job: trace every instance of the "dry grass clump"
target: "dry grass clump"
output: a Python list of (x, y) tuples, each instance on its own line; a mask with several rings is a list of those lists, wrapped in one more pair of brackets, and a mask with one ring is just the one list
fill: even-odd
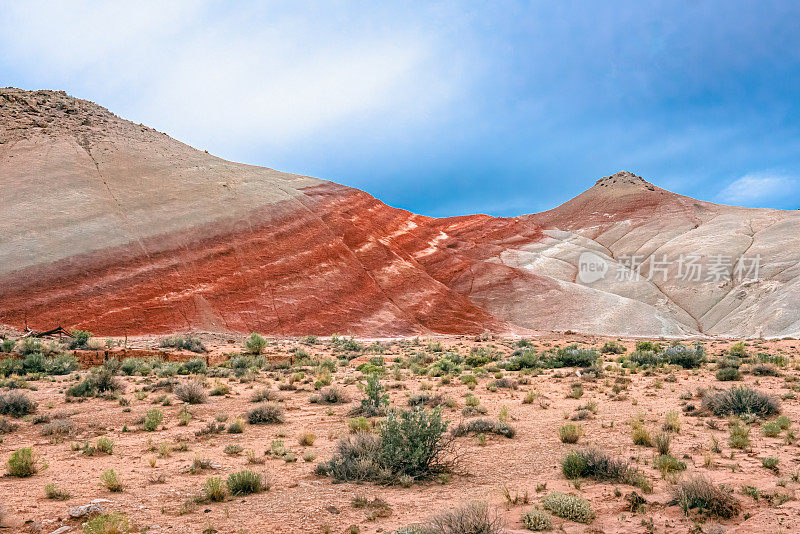
[(572, 424), (567, 424), (560, 427), (559, 432), (559, 437), (561, 442), (573, 444), (578, 442), (578, 441), (584, 432), (582, 427), (578, 425)]
[(478, 434), (484, 434), (491, 433), (503, 436), (507, 438), (513, 438), (516, 433), (515, 429), (506, 423), (485, 419), (476, 419), (468, 422), (460, 424), (451, 430), (453, 437), (460, 437), (471, 433)]
[(614, 458), (602, 451), (595, 449), (584, 449), (577, 451), (571, 451), (562, 459), (562, 471), (565, 477), (570, 479), (581, 478), (589, 478), (602, 481), (613, 481), (637, 486), (646, 491), (652, 491), (652, 483), (639, 470), (623, 459)]
[(256, 403), (270, 401), (279, 401), (279, 394), (275, 391), (267, 388), (263, 388), (254, 392), (250, 399), (251, 402)]
[(349, 402), (350, 400), (343, 390), (337, 386), (328, 386), (321, 389), (318, 395), (312, 396), (310, 400), (314, 403), (327, 404), (340, 404)]
[(207, 397), (203, 387), (198, 381), (190, 381), (181, 383), (173, 387), (173, 393), (183, 402), (190, 404), (201, 404), (206, 402)]
[(672, 504), (678, 504), (688, 516), (690, 510), (695, 509), (702, 513), (726, 519), (737, 516), (741, 510), (741, 504), (731, 493), (722, 487), (715, 485), (708, 479), (702, 476), (698, 476), (681, 481), (673, 492)]
[(130, 532), (131, 528), (128, 520), (125, 515), (119, 513), (101, 514), (83, 524), (83, 534), (122, 534)]
[(57, 500), (61, 501), (70, 499), (71, 497), (70, 493), (64, 490), (59, 487), (54, 483), (46, 484), (44, 489), (47, 498), (53, 500)]
[(71, 419), (65, 418), (58, 418), (60, 419), (55, 419), (50, 422), (43, 425), (40, 432), (42, 436), (66, 436), (74, 434), (76, 431), (76, 424)]
[(543, 498), (542, 505), (556, 516), (580, 523), (589, 524), (594, 520), (595, 514), (588, 500), (578, 496), (552, 491)]
[(263, 403), (251, 410), (247, 414), (247, 419), (250, 424), (277, 424), (285, 422), (285, 417), (283, 408), (274, 402), (266, 402), (268, 403)]
[(452, 510), (441, 513), (431, 517), (424, 524), (414, 525), (398, 530), (396, 534), (502, 534), (504, 527), (502, 520), (495, 511), (490, 510), (487, 503), (477, 501), (464, 504)]
[(230, 474), (226, 481), (226, 485), (230, 493), (237, 496), (263, 492), (270, 487), (265, 483), (262, 475), (252, 471), (244, 470)]
[(748, 415), (765, 417), (780, 413), (780, 403), (776, 398), (745, 386), (731, 388), (725, 391), (705, 395), (702, 402), (703, 409), (718, 416), (737, 415)]
[(12, 391), (0, 396), (0, 415), (5, 415), (18, 418), (30, 414), (35, 410), (36, 406), (27, 395), (19, 391)]

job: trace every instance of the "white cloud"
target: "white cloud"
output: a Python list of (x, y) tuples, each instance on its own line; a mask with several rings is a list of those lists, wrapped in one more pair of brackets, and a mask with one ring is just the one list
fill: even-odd
[(751, 206), (759, 206), (767, 202), (785, 199), (788, 196), (794, 196), (800, 193), (800, 179), (792, 178), (778, 174), (764, 172), (748, 174), (728, 184), (717, 196), (717, 200), (721, 202)]
[(0, 64), (20, 73), (36, 88), (65, 89), (75, 96), (92, 99), (124, 117), (153, 126), (191, 144), (212, 150), (263, 147), (279, 148), (309, 138), (319, 131), (403, 123), (427, 116), (449, 103), (455, 91), (463, 89), (461, 63), (446, 55), (459, 54), (423, 12), (404, 13), (386, 4), (369, 7), (341, 4), (220, 3), (204, 1), (114, 3), (86, 0), (79, 2), (18, 2), (0, 4)]

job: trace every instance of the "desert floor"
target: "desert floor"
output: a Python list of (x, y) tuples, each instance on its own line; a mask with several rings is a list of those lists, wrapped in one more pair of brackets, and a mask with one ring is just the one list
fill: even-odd
[[(518, 339), (478, 340), (462, 337), (362, 341), (367, 349), (332, 373), (332, 383), (345, 391), (351, 402), (332, 405), (310, 402), (321, 370), (309, 365), (299, 381), (298, 368), (251, 371), (240, 377), (200, 376), (207, 392), (226, 384), (230, 393), (208, 397), (205, 403), (188, 406), (193, 418), (183, 427), (178, 418), (184, 404), (168, 390), (152, 389), (162, 379), (156, 376), (118, 376), (126, 387), (120, 397), (67, 401), (65, 390), (90, 371), (15, 383), (38, 404), (34, 414), (12, 420), (18, 428), (0, 436), (0, 461), (4, 464), (16, 449), (33, 446), (43, 466), (33, 477), (0, 477), (0, 503), (4, 516), (1, 531), (50, 533), (65, 525), (80, 533), (83, 519), (70, 519), (68, 509), (100, 499), (105, 511), (126, 513), (136, 532), (390, 532), (470, 501), (486, 501), (502, 518), (508, 532), (525, 531), (519, 516), (552, 490), (578, 494), (589, 500), (597, 516), (589, 526), (553, 517), (554, 529), (566, 532), (800, 532), (800, 503), (795, 499), (800, 487), (800, 451), (790, 432), (766, 438), (757, 420), (750, 423), (750, 446), (743, 450), (729, 447), (727, 417), (698, 416), (683, 410), (688, 405), (701, 406), (699, 391), (744, 384), (781, 399), (781, 411), (797, 425), (800, 421), (798, 340), (747, 341), (748, 354), (783, 355), (788, 361), (775, 376), (753, 376), (743, 364), (740, 382), (718, 382), (714, 360), (735, 341), (702, 340), (710, 360), (699, 369), (687, 370), (673, 366), (633, 370), (620, 366), (617, 354), (605, 354), (602, 377), (579, 376), (575, 368), (546, 369), (537, 374), (505, 371), (501, 374), (519, 383), (517, 389), (487, 387), (496, 377), (491, 362), (472, 390), (456, 376), (449, 379), (415, 375), (409, 368), (392, 370), (394, 360), (422, 352), (432, 362), (448, 351), (466, 356), (474, 346), (491, 349), (502, 359), (514, 352)], [(458, 465), (455, 473), (409, 486), (342, 483), (315, 474), (315, 465), (332, 457), (337, 441), (348, 434), (348, 412), (365, 396), (359, 385), (365, 377), (355, 367), (377, 356), (383, 356), (388, 372), (382, 380), (394, 407), (407, 407), (410, 396), (423, 392), (451, 399), (441, 412), (454, 425), (469, 419), (462, 414), (467, 395), (475, 395), (488, 412), (482, 416), (496, 421), (502, 410), (517, 433), (512, 439), (490, 434), (482, 444), (474, 434), (456, 439)], [(561, 471), (561, 459), (569, 450), (591, 445), (636, 464), (655, 484), (642, 511), (627, 512), (625, 495), (637, 489), (630, 486), (590, 480), (568, 481)], [(739, 517), (722, 520), (685, 513), (670, 501), (677, 480), (700, 473), (730, 488), (743, 507)], [(672, 454), (687, 465), (685, 473), (663, 476), (653, 467), (654, 449), (633, 444), (631, 421), (640, 416), (651, 435), (661, 431), (667, 412), (678, 412), (681, 429), (673, 433)], [(192, 503), (208, 476), (225, 476), (244, 468), (263, 473), (271, 485), (268, 491), (218, 502)], [(212, 421), (230, 423), (253, 408), (252, 393), (265, 388), (273, 389), (285, 411), (284, 424), (244, 425), (243, 433), (196, 434)], [(299, 346), (312, 357), (336, 357), (342, 353), (326, 338), (309, 345), (294, 339), (270, 339), (265, 353), (270, 360), (282, 360)], [(537, 351), (573, 343), (599, 349), (608, 338), (566, 335), (545, 335), (528, 339)], [(203, 335), (205, 344), (217, 358), (243, 350), (241, 336)], [(43, 436), (44, 421), (69, 418), (76, 424), (71, 435)], [(114, 441), (113, 453), (88, 455), (75, 448), (107, 435)], [(585, 430), (578, 444), (561, 443), (558, 428), (573, 421)], [(146, 411), (158, 408), (165, 414), (161, 428), (145, 432), (140, 422)], [(101, 472), (113, 468), (118, 474), (124, 490), (112, 493), (100, 484)], [(389, 506), (379, 513), (352, 505), (355, 496), (383, 499)], [(53, 482), (71, 495), (65, 502), (46, 498), (44, 486)], [(188, 470), (196, 457), (210, 460), (217, 467), (192, 474)], [(295, 454), (280, 459), (269, 453), (275, 439)], [(155, 337), (128, 341), (143, 348), (158, 343)], [(311, 432), (317, 437), (312, 445), (300, 445), (300, 435)], [(777, 470), (762, 467), (762, 458), (778, 458)], [(583, 386), (581, 398), (567, 397), (576, 382)], [(175, 376), (179, 382), (197, 380), (197, 376)], [(515, 505), (507, 499), (504, 492), (521, 497)], [(636, 341), (619, 340), (631, 352)], [(224, 452), (229, 445), (240, 445), (232, 455)], [(713, 452), (712, 439), (717, 438), (720, 452)], [(293, 375), (295, 389), (286, 389)], [(7, 380), (0, 394), (9, 392)]]

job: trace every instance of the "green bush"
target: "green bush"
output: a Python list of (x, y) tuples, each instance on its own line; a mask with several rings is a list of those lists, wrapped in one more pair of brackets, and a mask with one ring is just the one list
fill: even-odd
[(283, 408), (274, 402), (269, 402), (258, 405), (247, 413), (247, 419), (250, 424), (276, 424), (283, 423), (285, 419)]
[(691, 509), (696, 509), (701, 513), (726, 519), (737, 516), (741, 510), (741, 503), (725, 489), (712, 483), (708, 478), (697, 476), (682, 481), (674, 488), (672, 503), (680, 506), (687, 515)]
[(102, 485), (106, 487), (109, 491), (114, 492), (120, 492), (123, 490), (123, 486), (121, 482), (119, 477), (114, 469), (108, 469), (102, 473), (100, 478)]
[(752, 415), (766, 417), (780, 412), (780, 405), (778, 400), (768, 395), (741, 385), (722, 392), (707, 394), (703, 399), (702, 404), (704, 409), (713, 413), (718, 416), (737, 415)]
[(259, 355), (262, 354), (264, 350), (267, 346), (267, 341), (264, 337), (259, 334), (254, 332), (249, 335), (246, 339), (244, 343), (245, 348), (249, 354)]
[(156, 431), (162, 423), (163, 419), (163, 412), (158, 409), (152, 409), (146, 412), (144, 420), (143, 425), (144, 430), (149, 432)]
[(22, 478), (31, 476), (38, 471), (35, 455), (33, 449), (29, 447), (24, 447), (13, 452), (7, 463), (7, 470), (9, 475)]
[(686, 464), (683, 462), (668, 454), (662, 454), (655, 459), (655, 467), (664, 475), (671, 473), (683, 471), (686, 469)]
[(451, 441), (447, 434), (447, 422), (443, 421), (438, 410), (415, 409), (411, 410), (392, 410), (382, 425), (380, 436), (359, 432), (341, 440), (331, 460), (317, 465), (317, 472), (338, 480), (353, 481), (376, 481), (395, 482), (402, 478), (411, 480), (428, 478), (433, 475), (447, 471), (450, 467), (444, 457), (449, 450)]
[(376, 373), (372, 373), (367, 379), (365, 387), (366, 398), (362, 399), (359, 407), (353, 411), (353, 415), (361, 415), (366, 417), (381, 416), (385, 414), (386, 408), (389, 404), (389, 395), (385, 393), (384, 389), (380, 382), (380, 375)]
[(723, 367), (718, 370), (715, 375), (717, 380), (722, 381), (737, 381), (741, 380), (741, 374), (738, 368), (732, 367)]
[(106, 436), (103, 436), (97, 439), (96, 450), (101, 453), (109, 454), (109, 455), (113, 454), (114, 442), (112, 439)]
[(601, 347), (600, 352), (603, 354), (620, 354), (625, 353), (627, 349), (619, 343), (615, 341), (608, 341)]
[(83, 330), (73, 330), (71, 333), (71, 338), (69, 346), (72, 349), (86, 348), (88, 344), (89, 340), (93, 335), (91, 332)]
[(67, 389), (66, 395), (72, 397), (95, 397), (100, 395), (120, 392), (124, 390), (124, 386), (113, 374), (110, 370), (102, 368), (94, 371), (81, 382)]
[(15, 417), (22, 417), (31, 413), (35, 410), (36, 406), (25, 393), (17, 391), (12, 391), (2, 395), (0, 395), (0, 415), (5, 415)]
[(198, 353), (205, 353), (207, 350), (199, 338), (188, 336), (174, 335), (176, 336), (170, 336), (165, 338), (160, 341), (160, 346), (164, 348), (175, 348), (181, 350), (185, 350)]
[(247, 470), (243, 470), (232, 474), (227, 478), (226, 483), (228, 489), (231, 494), (236, 496), (257, 493), (267, 490), (268, 488), (263, 479), (263, 475)]
[(545, 496), (542, 502), (543, 507), (559, 517), (580, 523), (589, 524), (594, 520), (595, 514), (589, 502), (581, 497), (554, 491)]

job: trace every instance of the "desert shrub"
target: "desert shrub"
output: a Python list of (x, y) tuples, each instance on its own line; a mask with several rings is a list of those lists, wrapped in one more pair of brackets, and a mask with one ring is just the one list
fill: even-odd
[(0, 416), (0, 435), (7, 434), (13, 432), (19, 426), (13, 422), (9, 419), (4, 416)]
[(600, 352), (603, 354), (621, 354), (625, 352), (626, 348), (619, 343), (615, 341), (608, 341), (601, 347)]
[(207, 397), (202, 385), (198, 382), (194, 381), (180, 383), (173, 388), (173, 393), (182, 401), (189, 404), (201, 404), (206, 402)]
[(370, 422), (366, 417), (362, 416), (358, 416), (348, 420), (348, 428), (350, 433), (365, 432), (370, 432)]
[(722, 381), (737, 381), (741, 380), (741, 374), (738, 368), (734, 367), (723, 367), (718, 369), (715, 376), (717, 380)]
[(476, 419), (465, 423), (462, 423), (452, 429), (452, 436), (459, 437), (469, 434), (484, 434), (491, 433), (503, 436), (512, 439), (515, 435), (515, 430), (509, 425), (503, 422), (486, 419)]
[(122, 534), (130, 532), (130, 527), (128, 519), (125, 515), (118, 513), (109, 513), (100, 515), (89, 520), (83, 524), (83, 534)]
[(661, 432), (656, 435), (653, 440), (653, 445), (657, 450), (660, 455), (665, 455), (669, 454), (672, 437), (671, 433), (664, 431), (666, 432)]
[(221, 477), (208, 477), (205, 482), (203, 488), (203, 494), (206, 500), (213, 502), (223, 502), (227, 496), (227, 488)]
[(562, 518), (581, 523), (588, 524), (594, 520), (595, 514), (589, 502), (581, 497), (554, 491), (547, 494), (542, 501), (543, 507), (555, 515)]
[(613, 481), (638, 486), (648, 492), (651, 488), (651, 483), (639, 470), (623, 459), (614, 458), (602, 451), (595, 449), (585, 449), (577, 451), (570, 451), (562, 460), (562, 472), (568, 479), (583, 478), (589, 478), (601, 481)]
[(38, 471), (34, 450), (28, 446), (14, 451), (7, 462), (7, 470), (9, 475), (22, 478), (31, 476)]
[(77, 370), (79, 367), (78, 359), (72, 354), (66, 353), (62, 353), (49, 358), (45, 362), (45, 373), (52, 375), (66, 375)]
[(632, 439), (634, 444), (636, 445), (648, 447), (652, 446), (652, 440), (649, 432), (646, 428), (641, 425), (635, 425), (632, 430)]
[(268, 401), (276, 401), (280, 398), (277, 392), (270, 389), (264, 388), (254, 392), (250, 399), (251, 402), (256, 403)]
[(363, 432), (359, 432), (351, 436), (341, 439), (337, 444), (333, 457), (327, 462), (317, 464), (317, 473), (332, 477), (337, 480), (358, 482), (372, 480), (376, 481), (391, 477), (391, 472), (382, 470), (380, 463), (381, 439), (377, 436)]
[(640, 341), (635, 343), (635, 350), (645, 352), (652, 352), (656, 353), (661, 352), (662, 346), (656, 342), (648, 341)]
[(747, 358), (747, 353), (746, 348), (744, 342), (737, 342), (731, 346), (728, 350), (728, 354), (734, 357), (741, 358)]
[(521, 520), (525, 528), (532, 531), (548, 531), (552, 529), (552, 522), (551, 515), (547, 512), (537, 507), (529, 511), (522, 514)]
[(590, 367), (597, 361), (600, 356), (598, 351), (594, 349), (585, 349), (579, 348), (575, 345), (557, 349), (551, 357), (550, 365), (556, 367), (560, 366), (569, 367), (581, 367), (585, 368)]
[(515, 380), (503, 377), (505, 378), (500, 378), (495, 380), (490, 383), (487, 387), (501, 389), (499, 388), (508, 389), (514, 389), (514, 390), (518, 389), (518, 384)]
[(247, 419), (250, 424), (276, 424), (283, 423), (285, 419), (284, 411), (281, 406), (273, 402), (269, 402), (258, 405), (247, 413)]
[(444, 456), (448, 452), (451, 441), (446, 434), (447, 422), (443, 421), (438, 410), (429, 411), (422, 409), (391, 411), (381, 426), (380, 436), (360, 432), (341, 440), (332, 459), (317, 466), (318, 473), (327, 475), (339, 480), (368, 480), (394, 482), (404, 477), (411, 480), (427, 478), (434, 474), (447, 471), (449, 466)]
[(5, 353), (9, 353), (13, 351), (15, 344), (15, 342), (11, 339), (3, 339), (0, 343), (0, 352)]
[(770, 363), (758, 363), (760, 364), (753, 365), (751, 369), (751, 374), (758, 376), (779, 376), (780, 373), (775, 365)]
[(268, 489), (261, 474), (252, 471), (245, 470), (230, 474), (226, 481), (227, 488), (232, 495), (246, 495), (255, 493), (259, 493)]
[(777, 437), (782, 430), (780, 423), (776, 420), (777, 421), (770, 421), (765, 423), (762, 427), (762, 433), (767, 437)]
[(725, 391), (705, 395), (702, 402), (704, 409), (713, 413), (718, 416), (735, 415), (753, 415), (765, 417), (779, 413), (780, 409), (779, 401), (773, 397), (745, 386), (731, 388)]
[(71, 496), (68, 491), (66, 491), (60, 488), (54, 483), (46, 484), (44, 489), (46, 497), (51, 500), (57, 500), (62, 501), (70, 499)]
[(773, 470), (777, 472), (778, 468), (779, 460), (778, 458), (770, 457), (762, 458), (762, 467)]
[(656, 468), (664, 475), (671, 473), (683, 471), (686, 469), (686, 464), (683, 462), (668, 454), (661, 454), (656, 459), (654, 463)]
[(705, 360), (705, 350), (702, 344), (696, 343), (694, 349), (691, 349), (682, 344), (675, 344), (665, 349), (662, 354), (663, 359), (668, 363), (674, 365), (678, 365), (686, 369), (698, 368)]
[(381, 427), (380, 437), (381, 441), (381, 463), (390, 469), (395, 477), (408, 476), (415, 478), (423, 478), (445, 469), (442, 456), (449, 441), (445, 434), (448, 423), (442, 420), (439, 409), (431, 411), (421, 410), (391, 411)]
[(490, 510), (487, 503), (478, 501), (465, 504), (451, 510), (437, 514), (429, 518), (422, 525), (414, 525), (401, 530), (397, 533), (410, 534), (501, 534), (503, 530), (503, 522), (496, 512)]
[(732, 448), (743, 449), (749, 446), (750, 442), (749, 437), (750, 429), (745, 426), (738, 421), (735, 421), (729, 425), (729, 444)]
[(175, 348), (181, 350), (185, 350), (198, 353), (205, 353), (207, 350), (200, 339), (195, 337), (189, 336), (175, 335), (164, 338), (160, 341), (160, 346), (164, 348)]
[(157, 430), (161, 424), (163, 420), (163, 412), (158, 409), (152, 409), (147, 411), (143, 422), (143, 427), (145, 431), (151, 432)]
[(712, 483), (708, 478), (697, 476), (682, 481), (674, 488), (672, 504), (678, 504), (688, 516), (689, 510), (696, 509), (702, 513), (726, 519), (737, 516), (741, 510), (741, 504), (732, 494), (725, 489)]
[(316, 395), (311, 401), (326, 404), (337, 404), (349, 402), (349, 399), (343, 390), (336, 386), (329, 386), (321, 389), (318, 395)]
[(578, 441), (583, 434), (583, 429), (579, 425), (571, 424), (567, 424), (560, 427), (559, 431), (559, 435), (561, 442), (573, 444), (578, 442)]
[(98, 452), (111, 455), (113, 454), (114, 442), (112, 439), (106, 436), (103, 436), (98, 439), (95, 447)]
[(66, 395), (72, 397), (94, 397), (103, 394), (113, 393), (122, 391), (124, 388), (123, 384), (115, 377), (111, 371), (102, 368), (94, 371), (81, 382), (67, 389)]
[(264, 337), (259, 334), (254, 332), (249, 335), (246, 339), (244, 343), (245, 348), (249, 354), (259, 355), (262, 354), (267, 345), (267, 341)]
[(19, 391), (12, 391), (8, 393), (0, 395), (0, 415), (5, 415), (15, 417), (22, 417), (31, 413), (35, 410), (36, 406), (27, 395)]
[(519, 371), (525, 369), (532, 369), (546, 367), (547, 365), (546, 359), (540, 357), (533, 349), (525, 348), (524, 349), (516, 351), (506, 360), (499, 363), (499, 366), (504, 369), (510, 371)]
[(69, 348), (74, 349), (87, 348), (90, 339), (93, 335), (91, 332), (83, 330), (74, 330), (70, 333), (71, 339), (69, 343)]
[(352, 415), (361, 415), (367, 417), (380, 416), (385, 414), (386, 408), (389, 404), (389, 395), (385, 393), (385, 390), (381, 384), (379, 373), (374, 373), (368, 376), (364, 390), (366, 397), (362, 399), (359, 407), (353, 410)]
[(182, 375), (195, 374), (202, 374), (206, 373), (207, 369), (207, 365), (205, 359), (201, 357), (198, 357), (182, 362), (178, 370), (178, 374)]
[(114, 469), (108, 469), (101, 474), (101, 484), (106, 487), (109, 491), (114, 492), (120, 492), (123, 490), (123, 486), (119, 477)]

